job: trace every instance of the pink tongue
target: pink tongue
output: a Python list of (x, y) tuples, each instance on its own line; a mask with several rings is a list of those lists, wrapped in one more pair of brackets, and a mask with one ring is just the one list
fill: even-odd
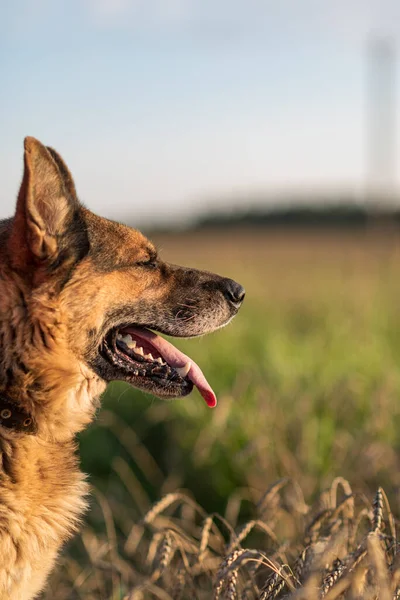
[(133, 327), (124, 328), (124, 332), (130, 333), (138, 337), (149, 341), (153, 347), (157, 350), (168, 364), (173, 367), (183, 367), (190, 360), (191, 366), (187, 376), (197, 388), (209, 407), (215, 407), (217, 403), (216, 395), (210, 386), (200, 368), (194, 361), (180, 351), (165, 339), (150, 331), (145, 329), (137, 329)]

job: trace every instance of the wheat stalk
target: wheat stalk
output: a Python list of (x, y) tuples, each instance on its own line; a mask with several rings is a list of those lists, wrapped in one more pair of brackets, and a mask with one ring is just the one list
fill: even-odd
[[(400, 600), (400, 565), (394, 517), (383, 489), (377, 490), (370, 511), (361, 506), (356, 512), (353, 493), (345, 479), (337, 478), (329, 489), (322, 493), (312, 509), (313, 517), (304, 525), (304, 512), (292, 503), (281, 502), (279, 492), (288, 480), (281, 480), (269, 488), (260, 504), (269, 522), (251, 518), (235, 531), (227, 520), (217, 513), (207, 515), (196, 503), (181, 492), (167, 494), (148, 511), (133, 536), (131, 528), (132, 548), (125, 541), (126, 553), (120, 550), (120, 534), (114, 526), (112, 508), (100, 497), (107, 522), (107, 539), (87, 529), (81, 539), (91, 561), (91, 568), (83, 568), (75, 561), (65, 561), (51, 592), (46, 596), (47, 600), (70, 600), (71, 580), (74, 580), (75, 599), (94, 600), (99, 598), (122, 597), (118, 588), (131, 589), (126, 600), (210, 600), (337, 600)], [(254, 535), (260, 549), (241, 547), (252, 532), (265, 534), (268, 541)], [(175, 511), (174, 517), (163, 514), (177, 502), (191, 507), (189, 512)], [(367, 516), (370, 522), (368, 529), (362, 537), (360, 523)], [(199, 515), (203, 517), (201, 526), (196, 522)], [(275, 516), (271, 525), (271, 506)], [(385, 523), (389, 531), (385, 533)]]

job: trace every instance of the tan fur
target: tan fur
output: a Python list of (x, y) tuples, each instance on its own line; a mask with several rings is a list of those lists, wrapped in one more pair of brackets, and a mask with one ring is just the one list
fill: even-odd
[[(25, 140), (25, 169), (14, 218), (0, 224), (0, 392), (32, 416), (37, 424), (37, 434), (18, 433), (0, 425), (0, 600), (30, 600), (40, 593), (62, 545), (76, 530), (86, 506), (87, 484), (79, 469), (75, 451), (75, 435), (93, 419), (106, 383), (96, 366), (102, 341), (108, 330), (126, 321), (150, 326), (174, 335), (198, 335), (214, 329), (227, 322), (235, 312), (224, 297), (227, 280), (214, 275), (172, 266), (157, 260), (157, 268), (145, 267), (155, 248), (140, 232), (99, 217), (79, 205), (70, 173), (58, 154), (32, 138)], [(190, 297), (191, 319), (180, 319), (180, 305)]]

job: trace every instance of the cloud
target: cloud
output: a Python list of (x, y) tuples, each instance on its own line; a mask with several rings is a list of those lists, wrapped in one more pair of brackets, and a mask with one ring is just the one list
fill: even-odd
[(190, 0), (85, 0), (88, 11), (97, 24), (108, 27), (119, 26), (127, 26), (136, 28), (168, 26), (183, 23), (191, 15), (194, 3)]
[[(92, 17), (98, 22), (107, 26), (128, 26), (136, 28), (143, 26), (158, 26), (175, 27), (214, 23), (216, 25), (232, 24), (245, 26), (257, 22), (260, 18), (264, 20), (271, 13), (282, 12), (274, 7), (275, 3), (270, 0), (84, 0)], [(296, 0), (280, 0), (281, 5), (296, 6)], [(302, 0), (307, 3), (311, 0)]]
[(221, 30), (249, 31), (253, 30), (273, 32), (279, 32), (280, 28), (285, 29), (299, 28), (309, 32), (324, 30), (331, 34), (339, 34), (350, 40), (357, 42), (365, 38), (370, 31), (386, 32), (394, 36), (398, 35), (398, 29), (396, 25), (400, 19), (400, 3), (396, 0), (335, 0), (335, 2), (322, 2), (318, 0), (242, 0), (82, 0), (86, 5), (90, 17), (96, 24), (106, 28), (120, 27), (141, 30), (155, 29), (174, 30), (182, 28), (190, 29)]
[(89, 7), (93, 13), (104, 19), (113, 18), (117, 16), (119, 17), (124, 15), (130, 10), (132, 2), (129, 0), (94, 0), (91, 2), (89, 2)]
[(17, 0), (7, 8), (0, 0), (0, 31), (3, 35), (20, 34), (35, 36), (40, 30), (61, 31), (66, 17), (72, 23), (104, 30), (131, 30), (145, 35), (150, 32), (173, 34), (177, 32), (207, 36), (209, 34), (238, 37), (245, 35), (250, 37), (257, 33), (265, 38), (285, 36), (290, 37), (293, 32), (299, 31), (312, 39), (314, 35), (335, 36), (357, 46), (371, 32), (399, 37), (400, 5), (399, 0), (335, 0), (329, 3), (318, 0), (71, 0), (67, 6), (63, 0)]
[(400, 4), (395, 0), (338, 0), (329, 4), (329, 9), (326, 14), (327, 24), (331, 23), (337, 31), (348, 39), (359, 40), (361, 37), (365, 42), (366, 37), (372, 34), (399, 38), (399, 32), (398, 24), (400, 20)]

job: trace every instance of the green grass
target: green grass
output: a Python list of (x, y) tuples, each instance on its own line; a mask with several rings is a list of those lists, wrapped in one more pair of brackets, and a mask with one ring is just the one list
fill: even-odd
[[(198, 394), (166, 404), (117, 383), (111, 385), (104, 399), (105, 412), (80, 438), (83, 470), (91, 474), (91, 482), (106, 495), (113, 513), (118, 535), (125, 536), (133, 523), (142, 517), (149, 505), (165, 493), (186, 488), (206, 510), (224, 513), (228, 498), (246, 487), (255, 500), (276, 479), (287, 475), (297, 481), (310, 499), (339, 475), (350, 479), (353, 489), (372, 495), (380, 484), (393, 499), (400, 484), (399, 452), (400, 448), (400, 265), (399, 242), (396, 232), (368, 232), (364, 234), (269, 233), (244, 231), (160, 237), (164, 258), (219, 272), (238, 279), (248, 289), (244, 307), (230, 326), (204, 338), (177, 342), (204, 370), (219, 399), (218, 407), (210, 411)], [(96, 502), (87, 521), (98, 530), (105, 528), (103, 515)], [(251, 510), (244, 503), (241, 517), (248, 517)]]
[[(247, 297), (241, 313), (230, 326), (207, 337), (176, 342), (200, 364), (218, 395), (219, 403), (215, 410), (209, 410), (195, 391), (191, 397), (165, 404), (117, 384), (111, 385), (103, 404), (131, 426), (149, 450), (170, 484), (190, 488), (210, 511), (214, 502), (221, 504), (236, 487), (249, 484), (262, 490), (268, 482), (286, 473), (303, 481), (309, 493), (337, 474), (349, 476), (359, 484), (375, 487), (378, 479), (386, 486), (397, 485), (392, 473), (399, 444), (400, 418), (400, 325), (397, 238), (378, 235), (351, 237), (317, 236), (295, 239), (282, 235), (244, 234), (246, 248), (242, 257), (236, 243), (237, 236), (207, 238), (206, 248), (216, 247), (215, 254), (202, 256), (202, 238), (191, 240), (189, 252), (184, 249), (190, 238), (182, 237), (178, 242), (161, 239), (167, 258), (170, 242), (172, 259), (206, 267), (234, 276), (246, 285)], [(135, 469), (135, 463), (113, 433), (102, 427), (100, 421), (81, 436), (83, 468), (93, 474), (96, 485), (107, 490), (112, 472), (112, 458), (121, 454)], [(136, 469), (152, 500), (162, 491)], [(209, 489), (202, 489), (205, 476)]]

